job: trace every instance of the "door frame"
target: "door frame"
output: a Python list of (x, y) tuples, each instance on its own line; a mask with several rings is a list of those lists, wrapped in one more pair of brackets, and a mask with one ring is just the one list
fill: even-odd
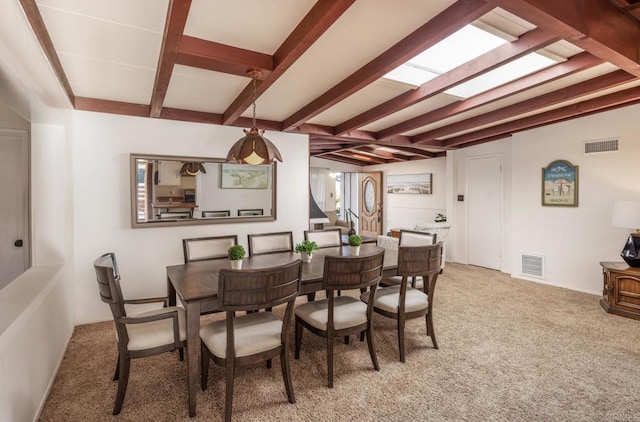
[(499, 270), (502, 271), (504, 266), (505, 254), (505, 240), (504, 236), (505, 230), (505, 223), (504, 219), (505, 213), (504, 207), (505, 203), (505, 183), (504, 154), (498, 153), (486, 154), (481, 155), (467, 156), (465, 162), (465, 205), (466, 237), (466, 263), (469, 264), (469, 258), (470, 244), (469, 246), (470, 234), (469, 185), (469, 162), (472, 160), (492, 158), (499, 158), (500, 162), (501, 175), (500, 180), (500, 196), (499, 205), (500, 203), (499, 230), (500, 260)]

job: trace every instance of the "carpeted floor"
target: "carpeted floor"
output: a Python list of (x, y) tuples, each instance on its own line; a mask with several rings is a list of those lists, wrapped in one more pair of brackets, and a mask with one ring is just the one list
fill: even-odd
[[(449, 264), (438, 280), (435, 297), (435, 327), (440, 349), (433, 349), (422, 318), (407, 322), (407, 363), (399, 363), (394, 321), (375, 315), (375, 339), (381, 370), (377, 372), (372, 369), (365, 342), (335, 343), (335, 388), (326, 389), (326, 350), (322, 339), (305, 331), (300, 360), (290, 359), (297, 404), (288, 404), (277, 359), (270, 371), (262, 365), (238, 369), (236, 375), (233, 416), (236, 421), (409, 421), (420, 420), (443, 421), (640, 421), (640, 321), (606, 314), (598, 303), (600, 297), (511, 278), (499, 272), (456, 264)], [(224, 371), (213, 362), (209, 374), (209, 390), (197, 394), (197, 418), (188, 418), (185, 365), (174, 352), (133, 361), (128, 389), (122, 413), (118, 417), (111, 416), (117, 385), (111, 381), (116, 359), (116, 347), (112, 322), (76, 327), (65, 357), (41, 416), (41, 421), (177, 421), (222, 420), (224, 412)]]

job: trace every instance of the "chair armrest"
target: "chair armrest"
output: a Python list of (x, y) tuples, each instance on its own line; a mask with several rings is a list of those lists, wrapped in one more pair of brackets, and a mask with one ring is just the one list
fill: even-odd
[(129, 324), (141, 324), (165, 319), (172, 318), (173, 322), (174, 341), (175, 348), (180, 348), (180, 335), (178, 317), (178, 313), (176, 309), (172, 309), (161, 313), (149, 315), (142, 316), (126, 317), (122, 317), (118, 318), (118, 323)]
[(139, 304), (160, 303), (164, 303), (164, 307), (168, 307), (168, 297), (157, 297), (153, 298), (148, 298), (134, 299), (124, 300), (123, 303), (126, 304)]
[(348, 222), (345, 220), (336, 220), (335, 224), (333, 225), (338, 226), (349, 228), (350, 227)]

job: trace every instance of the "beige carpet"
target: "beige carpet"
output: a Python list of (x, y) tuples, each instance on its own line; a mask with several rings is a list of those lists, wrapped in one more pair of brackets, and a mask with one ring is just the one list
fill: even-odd
[[(292, 372), (297, 404), (287, 403), (278, 360), (269, 371), (263, 365), (238, 369), (236, 377), (233, 417), (238, 421), (336, 421), (340, 420), (389, 421), (640, 421), (640, 322), (607, 314), (601, 309), (596, 296), (515, 279), (495, 271), (449, 263), (438, 281), (435, 298), (435, 326), (440, 349), (432, 349), (422, 318), (407, 323), (407, 363), (401, 364), (398, 360), (395, 326), (392, 321), (376, 314), (375, 338), (381, 370), (376, 372), (372, 369), (365, 342), (353, 341), (348, 345), (336, 344), (335, 389), (326, 388), (326, 355), (324, 341), (305, 330), (300, 361), (292, 360)], [(111, 416), (117, 385), (111, 381), (116, 358), (113, 327), (111, 322), (76, 327), (65, 357), (41, 416), (42, 421), (129, 421), (222, 420), (224, 405), (224, 371), (212, 363), (208, 390), (197, 394), (197, 417), (189, 419), (186, 395), (186, 368), (174, 352), (134, 361), (122, 413), (117, 417)]]

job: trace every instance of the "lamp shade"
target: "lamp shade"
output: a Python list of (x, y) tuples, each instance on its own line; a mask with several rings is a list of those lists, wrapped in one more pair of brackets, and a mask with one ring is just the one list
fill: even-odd
[(612, 222), (613, 226), (617, 227), (633, 229), (640, 229), (640, 201), (615, 201), (613, 209), (613, 215)]
[(253, 165), (268, 164), (276, 160), (282, 162), (282, 158), (279, 151), (272, 142), (263, 136), (264, 131), (259, 131), (254, 126), (250, 131), (244, 130), (246, 135), (235, 143), (230, 150), (227, 157), (227, 162), (234, 162), (240, 164), (248, 164)]

